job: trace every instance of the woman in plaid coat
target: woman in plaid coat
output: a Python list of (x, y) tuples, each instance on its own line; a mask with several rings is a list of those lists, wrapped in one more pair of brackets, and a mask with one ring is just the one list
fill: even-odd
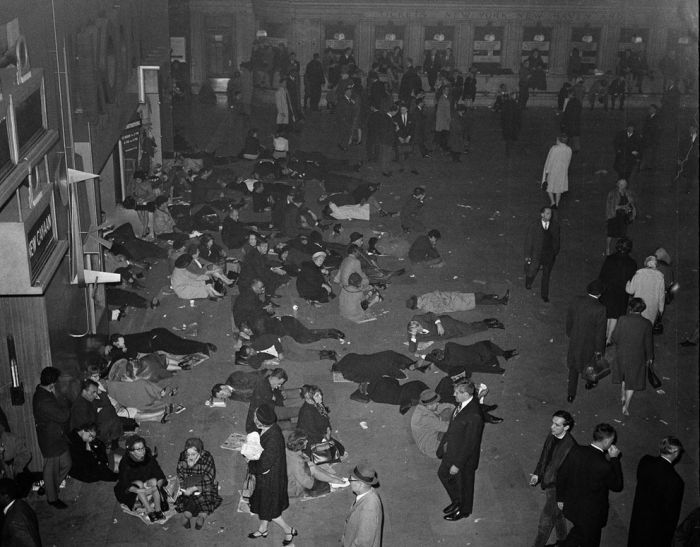
[(177, 511), (184, 513), (185, 519), (184, 528), (191, 528), (191, 519), (195, 518), (195, 528), (198, 530), (202, 528), (206, 516), (211, 513), (221, 504), (222, 500), (218, 493), (218, 484), (216, 480), (216, 469), (214, 460), (211, 454), (204, 449), (201, 439), (197, 438), (190, 438), (186, 441), (184, 451), (180, 454), (176, 471), (180, 484), (180, 494), (177, 499), (175, 505)]

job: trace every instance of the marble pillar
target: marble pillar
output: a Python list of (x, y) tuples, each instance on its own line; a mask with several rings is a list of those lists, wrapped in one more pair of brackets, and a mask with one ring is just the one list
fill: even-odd
[(198, 91), (199, 86), (205, 77), (205, 49), (204, 45), (205, 35), (205, 20), (203, 12), (195, 10), (190, 11), (190, 56), (189, 60), (190, 68), (190, 80), (193, 86), (197, 86), (192, 91)]
[(404, 47), (404, 56), (412, 58), (414, 66), (421, 66), (423, 63), (424, 47), (424, 26), (420, 23), (412, 21), (406, 24), (406, 33)]
[(462, 71), (466, 71), (471, 64), (473, 39), (473, 25), (465, 21), (460, 21), (455, 26), (455, 37), (453, 46), (453, 50), (455, 57), (456, 67)]
[(564, 24), (558, 24), (554, 26), (552, 33), (552, 38), (550, 46), (550, 55), (549, 59), (550, 65), (550, 73), (555, 74), (566, 74), (569, 55), (571, 48), (571, 26)]
[(520, 66), (520, 53), (522, 45), (522, 34), (523, 36), (522, 24), (518, 22), (509, 22), (505, 25), (501, 54), (501, 67), (510, 69), (517, 74)]
[(371, 66), (374, 51), (373, 34), (373, 23), (366, 21), (361, 21), (355, 26), (354, 43), (355, 56), (359, 67), (367, 72)]

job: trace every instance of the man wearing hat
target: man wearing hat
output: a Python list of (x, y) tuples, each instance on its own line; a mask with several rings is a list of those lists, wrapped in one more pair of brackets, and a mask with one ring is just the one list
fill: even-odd
[(377, 472), (369, 464), (360, 463), (355, 467), (349, 480), (352, 490), (356, 497), (347, 519), (341, 543), (343, 547), (381, 547), (382, 543), (383, 513), (382, 501), (375, 488), (378, 484)]
[(454, 405), (439, 402), (439, 397), (433, 389), (426, 389), (420, 395), (419, 400), (420, 404), (416, 406), (411, 419), (411, 432), (418, 448), (423, 454), (432, 458), (436, 458), (436, 452), (444, 435), (448, 428), (450, 417), (454, 409)]
[[(568, 309), (566, 323), (566, 333), (569, 338), (569, 344), (567, 356), (567, 366), (569, 370), (567, 397), (567, 402), (573, 402), (576, 395), (579, 376), (587, 366), (591, 364), (596, 354), (602, 355), (605, 349), (607, 319), (605, 306), (598, 301), (602, 293), (602, 281), (596, 280), (588, 284), (587, 294), (574, 297)], [(590, 389), (593, 385), (587, 383), (586, 387)]]
[(436, 454), (442, 461), (438, 471), (438, 476), (452, 502), (443, 509), (444, 519), (450, 521), (456, 521), (469, 516), (473, 509), (475, 474), (478, 467), (484, 422), (474, 384), (467, 380), (455, 383), (454, 394), (457, 405), (452, 415), (447, 431), (441, 440)]

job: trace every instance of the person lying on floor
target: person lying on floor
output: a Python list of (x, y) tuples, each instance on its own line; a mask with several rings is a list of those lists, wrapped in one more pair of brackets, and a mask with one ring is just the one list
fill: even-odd
[(408, 253), (409, 258), (413, 264), (423, 264), (434, 268), (443, 267), (445, 263), (442, 259), (440, 254), (436, 247), (438, 241), (441, 237), (441, 233), (437, 229), (432, 229), (425, 235), (419, 235), (411, 246)]
[(351, 399), (360, 402), (367, 402), (372, 401), (378, 403), (394, 405), (399, 406), (399, 410), (402, 415), (407, 413), (410, 409), (418, 403), (420, 394), (429, 387), (426, 384), (419, 380), (410, 381), (400, 384), (397, 378), (381, 376), (372, 376), (368, 380), (361, 382), (356, 391), (351, 394)]
[(109, 342), (115, 355), (132, 359), (140, 354), (153, 353), (161, 351), (177, 357), (200, 353), (210, 355), (218, 349), (213, 343), (187, 339), (179, 336), (164, 327), (158, 327), (147, 331), (129, 334), (115, 333), (110, 336)]
[(412, 295), (406, 302), (406, 307), (413, 310), (417, 309), (426, 312), (432, 312), (437, 314), (441, 314), (460, 311), (469, 311), (474, 309), (478, 305), (507, 305), (509, 300), (509, 289), (502, 297), (496, 294), (476, 292), (472, 293), (449, 291), (441, 291), (437, 290), (420, 296)]
[(105, 386), (110, 397), (125, 409), (125, 414), (139, 422), (144, 421), (157, 421), (164, 420), (167, 412), (167, 405), (164, 399), (166, 395), (174, 393), (173, 389), (162, 388), (153, 382), (140, 378), (136, 374), (133, 363), (125, 359), (121, 359), (112, 365)]
[(327, 254), (321, 251), (314, 254), (311, 261), (302, 263), (296, 282), (296, 286), (299, 296), (314, 304), (328, 303), (335, 295), (327, 279), (328, 271), (322, 268)]
[(325, 329), (310, 329), (293, 316), (283, 316), (267, 317), (260, 316), (252, 323), (245, 321), (241, 322), (239, 336), (244, 339), (251, 340), (266, 334), (271, 334), (280, 337), (289, 336), (296, 342), (302, 344), (308, 344), (319, 341), (323, 339), (333, 339), (342, 340), (346, 337), (343, 332), (335, 328)]
[(228, 377), (224, 383), (218, 383), (213, 386), (211, 390), (211, 397), (218, 399), (229, 399), (242, 402), (250, 402), (255, 388), (260, 379), (268, 376), (270, 372), (268, 368), (250, 371), (236, 370)]
[[(456, 405), (456, 400), (454, 396), (454, 385), (458, 382), (462, 380), (471, 378), (471, 374), (463, 370), (451, 376), (447, 375), (441, 379), (435, 389), (436, 393), (440, 396), (440, 402)], [(491, 405), (484, 404), (485, 397), (488, 393), (488, 387), (484, 384), (474, 384), (478, 391), (478, 398), (480, 407), (484, 416), (485, 423), (498, 424), (504, 421), (502, 418), (489, 414), (499, 406), (497, 404)]]
[(387, 350), (376, 353), (366, 354), (348, 353), (332, 366), (332, 371), (341, 373), (345, 379), (358, 383), (364, 382), (379, 376), (389, 377), (403, 379), (407, 378), (403, 370), (411, 369), (415, 366), (416, 360), (391, 350)]
[(110, 283), (106, 285), (106, 297), (107, 305), (111, 307), (130, 307), (142, 309), (154, 309), (160, 305), (158, 298), (153, 296), (150, 300), (133, 291), (140, 286), (130, 270), (126, 268), (119, 268), (114, 273), (120, 274), (120, 280), (119, 284)]
[(518, 355), (518, 351), (514, 349), (504, 350), (489, 340), (485, 340), (469, 345), (463, 345), (447, 341), (444, 350), (435, 349), (425, 356), (425, 360), (433, 364), (447, 374), (455, 374), (461, 371), (465, 371), (470, 375), (475, 372), (498, 374), (502, 374), (506, 371), (499, 366), (498, 356), (508, 360)]
[(413, 316), (407, 327), (407, 332), (409, 344), (409, 351), (415, 352), (418, 344), (422, 342), (446, 340), (453, 338), (465, 337), (492, 329), (504, 329), (504, 325), (497, 318), (487, 318), (480, 321), (467, 322), (455, 319), (445, 314), (438, 315), (430, 312)]
[(300, 362), (316, 361), (329, 359), (335, 361), (337, 357), (335, 351), (322, 349), (321, 350), (307, 349), (303, 347), (288, 336), (280, 337), (270, 334), (265, 334), (255, 339), (248, 345), (243, 345), (236, 353), (235, 365), (246, 365), (258, 370), (262, 365), (275, 365), (284, 359)]
[(360, 220), (369, 221), (371, 212), (369, 203), (362, 204), (346, 205), (338, 205), (331, 200), (322, 210), (322, 215), (325, 219), (332, 220)]

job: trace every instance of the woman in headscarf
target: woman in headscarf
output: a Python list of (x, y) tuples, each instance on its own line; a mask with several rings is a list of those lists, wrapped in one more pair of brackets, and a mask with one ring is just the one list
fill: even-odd
[(213, 512), (221, 503), (222, 499), (218, 493), (218, 484), (216, 480), (216, 469), (214, 460), (211, 454), (204, 449), (203, 442), (198, 438), (189, 438), (185, 443), (184, 449), (181, 453), (177, 464), (177, 476), (180, 482), (180, 494), (175, 503), (176, 512), (183, 513), (185, 518), (184, 527), (188, 529), (191, 528), (191, 519), (195, 517), (195, 529), (201, 529), (207, 516)]

